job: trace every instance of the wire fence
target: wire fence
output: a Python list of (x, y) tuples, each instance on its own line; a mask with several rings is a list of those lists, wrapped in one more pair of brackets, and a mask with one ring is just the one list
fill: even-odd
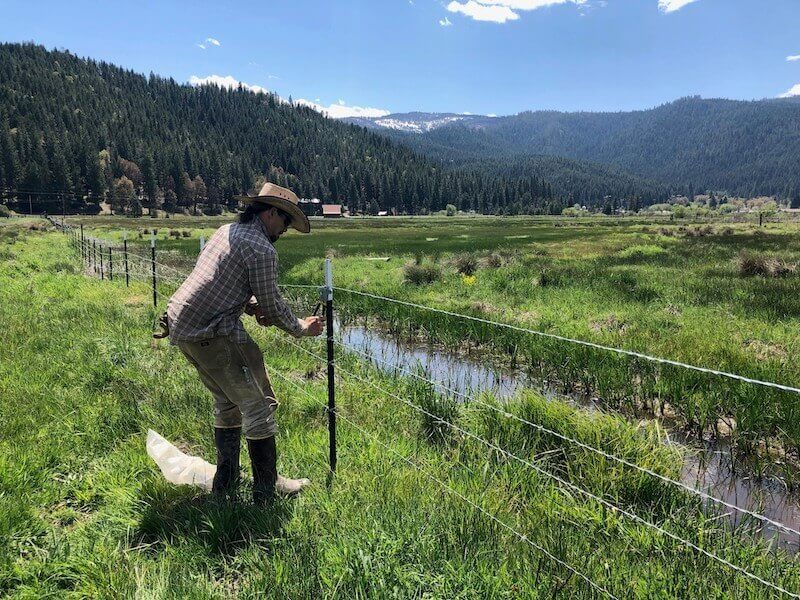
[[(716, 553), (641, 516), (630, 509), (618, 505), (604, 497), (543, 468), (528, 458), (516, 455), (499, 445), (447, 420), (337, 363), (333, 351), (334, 342), (342, 349), (369, 361), (378, 361), (406, 376), (413, 377), (448, 393), (459, 396), (464, 402), (474, 403), (496, 412), (505, 418), (514, 421), (687, 492), (713, 504), (733, 510), (787, 533), (800, 536), (800, 531), (754, 511), (741, 507), (607, 451), (514, 414), (500, 406), (485, 402), (476, 394), (466, 394), (400, 366), (367, 354), (339, 340), (334, 340), (330, 329), (327, 356), (320, 355), (287, 338), (285, 342), (314, 360), (328, 365), (331, 375), (335, 366), (338, 382), (346, 381), (342, 376), (369, 386), (382, 396), (400, 401), (413, 411), (449, 428), (457, 434), (482, 445), (492, 452), (526, 467), (564, 491), (581, 496), (637, 524), (650, 529), (740, 575), (779, 594), (800, 599), (799, 594), (748, 570)], [(800, 393), (799, 388), (742, 376), (724, 371), (706, 368), (521, 327), (350, 289), (331, 285), (328, 290), (332, 297), (333, 291), (356, 295), (489, 325), (596, 349), (793, 393)], [(363, 428), (330, 403), (334, 378), (329, 377), (329, 404), (325, 408), (332, 423), (338, 417), (404, 462), (421, 472), (444, 489), (500, 525), (555, 563), (573, 573), (595, 590), (611, 598), (617, 598), (610, 591), (594, 582), (587, 576), (462, 494)], [(158, 284), (179, 285), (186, 274), (173, 267), (158, 262), (153, 240), (150, 257), (127, 252), (127, 247), (123, 247), (126, 277), (152, 283), (154, 306), (159, 300)], [(51, 219), (54, 224), (70, 234), (88, 269), (97, 274), (97, 239), (80, 235), (67, 225)], [(268, 369), (313, 398), (302, 385), (272, 368)], [(320, 285), (290, 284), (281, 287), (302, 290), (320, 290)], [(100, 254), (100, 277), (104, 277), (103, 250)], [(106, 242), (99, 246), (113, 252), (112, 247)], [(332, 447), (332, 468), (335, 460), (335, 451)], [(138, 262), (139, 268), (130, 266)]]

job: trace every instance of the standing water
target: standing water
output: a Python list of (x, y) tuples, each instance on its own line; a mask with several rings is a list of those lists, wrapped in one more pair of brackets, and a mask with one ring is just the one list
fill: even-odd
[[(480, 391), (490, 391), (498, 398), (508, 398), (525, 388), (537, 390), (549, 399), (567, 401), (592, 410), (600, 410), (600, 403), (575, 396), (565, 396), (520, 372), (494, 368), (474, 357), (461, 356), (430, 345), (402, 342), (380, 331), (356, 325), (348, 325), (336, 328), (343, 344), (374, 361), (375, 366), (390, 372), (395, 366), (410, 372), (421, 367), (429, 379), (459, 394), (471, 395)], [(688, 442), (687, 438), (676, 432), (667, 436), (665, 443), (678, 443), (690, 445), (681, 475), (682, 482), (728, 503), (765, 516), (794, 529), (800, 528), (800, 501), (775, 478), (756, 478), (742, 470), (734, 470), (729, 447), (722, 441), (706, 441), (700, 449)], [(765, 522), (762, 531), (765, 538), (774, 540), (780, 548), (793, 553), (800, 551), (800, 540)], [(728, 512), (727, 517), (730, 523), (735, 526), (749, 517), (720, 505)]]

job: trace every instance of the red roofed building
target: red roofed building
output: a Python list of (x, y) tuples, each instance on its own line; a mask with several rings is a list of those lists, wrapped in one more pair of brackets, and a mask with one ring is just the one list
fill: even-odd
[(328, 218), (337, 218), (343, 216), (342, 209), (342, 205), (322, 205), (322, 211), (323, 217)]

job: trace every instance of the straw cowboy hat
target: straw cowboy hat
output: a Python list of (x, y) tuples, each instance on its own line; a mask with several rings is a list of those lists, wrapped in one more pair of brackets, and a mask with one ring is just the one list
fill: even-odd
[(273, 206), (283, 211), (292, 217), (291, 224), (293, 228), (301, 233), (310, 233), (310, 224), (307, 217), (300, 208), (298, 196), (289, 189), (277, 185), (273, 183), (267, 182), (262, 187), (258, 194), (254, 196), (236, 196), (235, 198), (247, 204), (256, 203), (256, 202)]

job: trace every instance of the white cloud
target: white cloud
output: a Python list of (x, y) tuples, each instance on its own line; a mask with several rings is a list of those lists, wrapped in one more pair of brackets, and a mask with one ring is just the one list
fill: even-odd
[(453, 0), (447, 6), (447, 10), (454, 13), (461, 13), (478, 21), (486, 21), (498, 23), (504, 23), (510, 20), (517, 20), (519, 16), (507, 7), (495, 6), (491, 6), (480, 4), (474, 0), (470, 0), (463, 4)]
[(439, 20), (439, 25), (443, 27), (447, 27), (452, 25), (452, 22), (450, 22), (448, 17), (443, 18), (445, 19)]
[(351, 106), (347, 106), (342, 99), (326, 107), (315, 102), (301, 98), (295, 101), (298, 104), (307, 106), (332, 118), (339, 119), (349, 117), (383, 117), (391, 113), (390, 111), (383, 109), (369, 107)]
[(455, 13), (461, 13), (475, 20), (502, 23), (519, 19), (519, 15), (516, 11), (529, 11), (557, 5), (572, 4), (579, 6), (587, 5), (590, 0), (469, 0), (465, 2), (460, 2), (453, 0), (446, 7), (448, 11)]
[(800, 55), (790, 55), (786, 57), (786, 61), (792, 62), (796, 61), (800, 61)]
[(221, 43), (216, 39), (211, 37), (207, 37), (204, 42), (207, 42), (215, 46), (221, 46)]
[(199, 43), (198, 43), (194, 45), (196, 45), (196, 46), (203, 50), (207, 49), (206, 48), (206, 45)]
[[(295, 100), (296, 104), (307, 106), (334, 119), (339, 119), (347, 117), (381, 117), (391, 114), (388, 110), (370, 107), (348, 106), (342, 98), (338, 102), (326, 107), (318, 103), (319, 97), (316, 102), (304, 99)], [(255, 93), (271, 93), (269, 89), (256, 85), (252, 85), (238, 80), (232, 76), (211, 75), (204, 77), (193, 75), (189, 78), (189, 83), (194, 86), (211, 85), (229, 89), (236, 89), (240, 86)], [(282, 102), (287, 100), (279, 97)]]
[(778, 96), (781, 98), (785, 98), (797, 96), (800, 96), (800, 82), (791, 88), (786, 92)]
[(227, 76), (211, 75), (201, 78), (193, 74), (189, 79), (189, 83), (194, 86), (209, 85), (214, 85), (222, 88), (233, 89), (237, 89), (240, 85), (245, 89), (249, 90), (256, 93), (269, 93), (271, 92), (267, 89), (257, 85), (251, 85), (240, 81), (229, 75)]
[(691, 3), (695, 2), (697, 0), (658, 0), (658, 6), (659, 10), (664, 13), (668, 13), (676, 11)]

